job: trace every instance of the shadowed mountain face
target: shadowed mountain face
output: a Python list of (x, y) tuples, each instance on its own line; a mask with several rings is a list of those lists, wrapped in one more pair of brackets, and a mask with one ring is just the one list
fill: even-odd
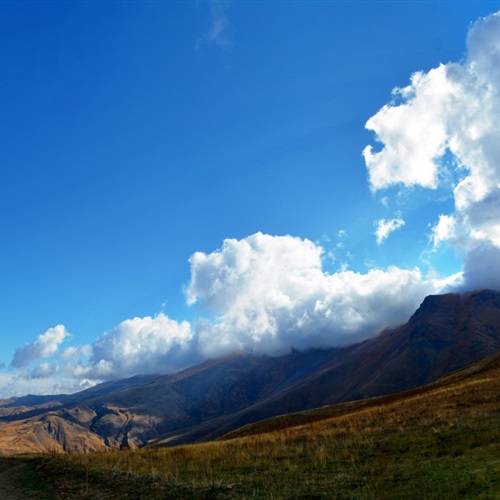
[(335, 349), (297, 352), (281, 357), (235, 355), (219, 360), (214, 360), (170, 376), (147, 376), (106, 383), (70, 396), (28, 397), (0, 402), (0, 453), (10, 454), (22, 452), (62, 450), (71, 451), (142, 446), (146, 444), (172, 444), (211, 439), (248, 423), (281, 414), (352, 400), (394, 393), (428, 383), (443, 375), (464, 367), (500, 350), (500, 291), (482, 290), (461, 295), (453, 294), (427, 297), (408, 323), (398, 328), (385, 331), (375, 338), (356, 345)]

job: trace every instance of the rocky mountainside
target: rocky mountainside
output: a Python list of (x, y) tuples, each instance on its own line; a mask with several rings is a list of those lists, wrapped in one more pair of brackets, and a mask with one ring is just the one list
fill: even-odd
[(32, 396), (0, 401), (0, 453), (9, 454), (32, 451), (50, 451), (54, 450), (79, 451), (110, 448), (139, 447), (148, 444), (164, 445), (210, 439), (246, 424), (277, 415), (330, 404), (398, 392), (428, 383), (443, 375), (467, 366), (500, 350), (500, 291), (482, 290), (465, 294), (451, 294), (427, 297), (407, 323), (362, 343), (342, 348), (292, 353), (281, 357), (235, 355), (219, 360), (212, 360), (174, 375), (162, 376), (139, 376), (124, 380), (109, 382), (70, 396), (38, 397)]

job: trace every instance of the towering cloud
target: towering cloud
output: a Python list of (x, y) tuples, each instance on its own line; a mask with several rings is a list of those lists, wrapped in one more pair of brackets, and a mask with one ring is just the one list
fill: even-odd
[(426, 294), (438, 291), (445, 284), (423, 280), (419, 269), (405, 270), (394, 267), (384, 270), (373, 270), (365, 274), (346, 271), (329, 274), (322, 270), (322, 248), (309, 241), (289, 236), (272, 236), (258, 233), (241, 240), (227, 239), (221, 250), (210, 254), (196, 253), (191, 259), (191, 281), (186, 291), (190, 303), (198, 302), (215, 316), (215, 321), (202, 323), (197, 326), (200, 350), (207, 356), (216, 356), (226, 352), (243, 349), (261, 353), (276, 354), (311, 347), (328, 347), (348, 344), (376, 334), (384, 327), (405, 321)]
[(500, 114), (500, 12), (475, 22), (469, 33), (467, 41), (468, 53), (464, 62), (442, 65), (426, 73), (420, 72), (413, 75), (409, 87), (393, 90), (394, 100), (367, 121), (366, 127), (374, 132), (382, 147), (377, 153), (368, 145), (364, 151), (371, 189), (375, 191), (397, 184), (435, 188), (443, 184), (450, 162), (444, 160), (447, 154), (454, 158), (457, 182), (451, 187), (455, 204), (455, 213), (444, 215), (435, 223), (433, 233), (434, 247), (445, 241), (458, 246), (466, 252), (464, 267), (464, 288), (487, 286), (500, 287), (500, 273), (483, 272), (489, 265), (495, 270), (500, 246)]

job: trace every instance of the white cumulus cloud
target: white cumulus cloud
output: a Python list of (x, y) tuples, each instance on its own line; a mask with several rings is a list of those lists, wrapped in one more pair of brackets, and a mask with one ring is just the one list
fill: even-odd
[(454, 106), (459, 93), (457, 86), (447, 78), (447, 67), (441, 66), (426, 74), (421, 72), (416, 73), (412, 76), (410, 85), (402, 89), (398, 88), (393, 90), (393, 96), (403, 99), (404, 103), (399, 105), (391, 104), (385, 106), (366, 123), (366, 128), (375, 132), (378, 141), (385, 146), (378, 152), (374, 152), (372, 146), (367, 146), (363, 153), (369, 173), (369, 181), (373, 190), (381, 189), (400, 182), (406, 186), (420, 185), (431, 188), (436, 187), (438, 179), (438, 160), (445, 152), (447, 145), (447, 118)]
[(168, 318), (163, 312), (154, 317), (135, 318), (126, 320), (110, 331), (98, 338), (92, 345), (91, 363), (85, 368), (80, 370), (80, 375), (91, 376), (95, 378), (115, 378), (133, 375), (139, 373), (162, 373), (176, 371), (196, 361), (196, 354), (192, 347), (193, 335), (190, 324), (186, 321), (180, 322)]
[(433, 247), (437, 248), (442, 242), (449, 241), (455, 238), (456, 232), (456, 221), (453, 216), (445, 215), (441, 214), (437, 223), (432, 229), (432, 233)]
[(377, 244), (379, 245), (393, 232), (399, 229), (405, 225), (405, 221), (400, 218), (388, 219), (390, 220), (382, 219), (376, 221), (376, 229), (375, 233)]
[(495, 248), (500, 248), (500, 120), (500, 12), (476, 21), (469, 31), (467, 39), (467, 55), (463, 62), (442, 65), (426, 73), (420, 72), (414, 74), (408, 87), (394, 90), (395, 99), (367, 121), (366, 127), (374, 131), (381, 148), (376, 153), (370, 145), (365, 148), (364, 153), (371, 189), (375, 191), (397, 184), (430, 188), (438, 188), (441, 179), (450, 178), (446, 174), (451, 165), (444, 160), (447, 154), (454, 158), (457, 180), (452, 187), (455, 208), (453, 213), (442, 215), (434, 225), (432, 236), (435, 248), (445, 240), (465, 250), (464, 273), (464, 286), (470, 288), (474, 286), (491, 286), (500, 289), (500, 279), (479, 272), (485, 281), (477, 280), (470, 271), (477, 256), (493, 259), (496, 254)]
[(45, 358), (56, 353), (60, 345), (66, 338), (70, 336), (63, 325), (58, 325), (49, 329), (44, 333), (38, 336), (34, 342), (28, 343), (23, 347), (16, 349), (10, 365), (14, 368), (20, 368), (26, 366), (40, 358)]
[(191, 258), (191, 281), (186, 291), (190, 303), (198, 302), (215, 315), (215, 320), (201, 322), (196, 328), (200, 348), (206, 356), (215, 356), (236, 350), (247, 350), (260, 353), (275, 354), (313, 347), (329, 347), (349, 344), (375, 335), (385, 327), (406, 321), (425, 296), (443, 289), (441, 282), (425, 280), (418, 269), (405, 270), (394, 267), (384, 270), (372, 270), (365, 274), (348, 271), (327, 274), (322, 269), (322, 248), (309, 241), (289, 236), (274, 236), (258, 233), (241, 240), (227, 239), (221, 250), (209, 254), (197, 253)]

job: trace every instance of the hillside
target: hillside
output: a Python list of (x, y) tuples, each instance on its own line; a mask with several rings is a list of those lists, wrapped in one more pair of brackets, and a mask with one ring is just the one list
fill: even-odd
[(393, 498), (434, 498), (445, 499), (468, 498), (499, 498), (500, 487), (500, 353), (429, 385), (402, 393), (361, 401), (341, 404), (283, 416), (245, 427), (217, 441), (196, 445), (90, 454), (59, 455), (48, 459), (37, 459), (32, 463), (44, 484), (49, 483), (49, 489), (57, 490), (60, 498), (122, 498), (126, 495), (141, 498)]
[(464, 367), (500, 350), (500, 292), (483, 290), (460, 295), (454, 294), (428, 297), (406, 324), (359, 344), (337, 349), (296, 352), (278, 358), (236, 354), (223, 359), (209, 361), (174, 375), (134, 377), (130, 379), (105, 383), (74, 395), (38, 398), (33, 396), (5, 402), (0, 407), (0, 448), (4, 454), (58, 450), (71, 451), (84, 451), (114, 448), (136, 448), (146, 445), (168, 445), (213, 439), (244, 425), (278, 415), (344, 402), (399, 392), (428, 383), (447, 373)]
[[(467, 408), (468, 415), (477, 415), (492, 411), (495, 415), (500, 407), (500, 352), (467, 367), (442, 377), (435, 382), (409, 390), (385, 396), (376, 397), (333, 405), (282, 415), (244, 426), (222, 436), (218, 440), (222, 441), (272, 433), (288, 433), (293, 429), (302, 429), (310, 424), (322, 422), (326, 425), (348, 416), (355, 418), (365, 412), (382, 411), (387, 414), (392, 411), (409, 414), (418, 413), (422, 419), (429, 419), (443, 418), (447, 412), (456, 419), (460, 408)], [(449, 411), (443, 412), (446, 407)]]

